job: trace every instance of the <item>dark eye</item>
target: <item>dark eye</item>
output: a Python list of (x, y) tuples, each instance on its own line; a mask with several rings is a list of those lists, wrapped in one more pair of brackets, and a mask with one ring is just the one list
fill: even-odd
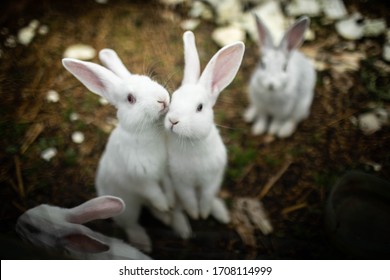
[(286, 72), (287, 70), (288, 63), (285, 63), (283, 66), (283, 71)]
[(260, 67), (264, 69), (265, 69), (265, 64), (263, 60), (260, 60), (259, 63)]
[(136, 99), (133, 94), (128, 94), (127, 99), (130, 104), (134, 104), (136, 101)]
[(198, 106), (196, 111), (199, 112), (201, 112), (203, 108), (203, 104), (201, 102)]

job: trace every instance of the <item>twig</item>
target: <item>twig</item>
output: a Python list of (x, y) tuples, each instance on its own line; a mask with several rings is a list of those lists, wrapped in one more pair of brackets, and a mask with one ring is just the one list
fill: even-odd
[(25, 139), (21, 147), (21, 153), (24, 154), (28, 149), (31, 145), (38, 137), (42, 132), (44, 129), (44, 125), (41, 123), (37, 123), (30, 127), (25, 136)]
[(287, 215), (289, 213), (300, 209), (303, 208), (307, 207), (307, 203), (305, 202), (303, 203), (302, 203), (288, 207), (287, 207), (282, 210), (282, 214), (285, 215)]
[(283, 175), (287, 170), (292, 163), (292, 159), (288, 159), (283, 165), (281, 169), (273, 176), (269, 179), (262, 189), (258, 197), (261, 201), (264, 198), (269, 191), (274, 185)]
[(21, 168), (20, 160), (18, 156), (14, 156), (14, 161), (15, 165), (16, 173), (18, 188), (18, 192), (21, 198), (24, 199), (25, 197), (25, 191), (22, 177)]

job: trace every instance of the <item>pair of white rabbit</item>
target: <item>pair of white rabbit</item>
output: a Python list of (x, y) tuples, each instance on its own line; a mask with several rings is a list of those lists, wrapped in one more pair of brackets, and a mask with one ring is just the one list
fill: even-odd
[(160, 85), (148, 77), (130, 73), (113, 50), (105, 49), (99, 53), (100, 60), (107, 68), (94, 63), (65, 58), (63, 62), (64, 67), (85, 85), (90, 91), (105, 98), (117, 108), (118, 125), (111, 134), (99, 164), (96, 179), (96, 187), (98, 195), (112, 195), (122, 198), (126, 205), (126, 210), (114, 218), (117, 223), (125, 229), (130, 243), (145, 251), (151, 251), (151, 242), (145, 230), (138, 222), (141, 206), (145, 205), (150, 208), (155, 215), (174, 228), (177, 233), (184, 238), (191, 236), (191, 228), (182, 208), (194, 219), (208, 217), (210, 213), (221, 222), (229, 222), (229, 214), (222, 200), (215, 197), (221, 184), (227, 159), (226, 149), (213, 120), (213, 107), (220, 93), (234, 78), (242, 61), (244, 50), (244, 43), (238, 42), (227, 46), (216, 52), (200, 76), (200, 64), (193, 33), (188, 31), (183, 35), (185, 56), (184, 78), (181, 86), (173, 93), (171, 103), (169, 93)]
[(302, 17), (295, 22), (286, 32), (279, 45), (275, 46), (271, 35), (268, 29), (258, 16), (256, 16), (256, 21), (261, 52), (260, 60), (250, 81), (249, 88), (249, 95), (250, 105), (244, 115), (244, 119), (248, 122), (253, 122), (252, 131), (253, 135), (260, 135), (267, 132), (280, 138), (285, 138), (291, 136), (294, 132), (299, 122), (308, 117), (313, 99), (316, 80), (316, 73), (313, 64), (302, 53), (297, 50), (303, 41), (305, 31), (309, 25), (309, 19), (306, 17)]

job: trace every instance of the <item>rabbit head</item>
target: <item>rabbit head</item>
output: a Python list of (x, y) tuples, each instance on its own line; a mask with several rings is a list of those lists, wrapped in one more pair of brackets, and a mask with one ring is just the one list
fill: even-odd
[[(90, 200), (74, 208), (68, 209), (50, 205), (42, 204), (25, 212), (18, 220), (16, 226), (17, 233), (24, 239), (37, 246), (57, 250), (64, 250), (75, 256), (85, 258), (143, 258), (143, 254), (118, 239), (111, 238), (91, 230), (81, 224), (98, 219), (106, 219), (121, 214), (125, 207), (124, 202), (119, 198), (112, 196), (102, 196)], [(116, 249), (121, 247), (121, 250)]]
[(275, 46), (273, 39), (269, 30), (259, 17), (255, 15), (261, 54), (260, 60), (256, 70), (256, 82), (259, 88), (260, 88), (264, 91), (273, 92), (281, 92), (287, 84), (289, 78), (295, 74), (288, 70), (292, 67), (289, 63), (291, 55), (302, 44), (304, 37), (303, 37), (306, 30), (309, 25), (309, 20), (306, 16), (299, 19), (287, 30), (279, 44)]
[(117, 116), (119, 121), (119, 125), (128, 130), (136, 128), (143, 127), (149, 123), (154, 123), (161, 118), (167, 112), (170, 100), (168, 92), (159, 84), (146, 76), (133, 74), (128, 71), (114, 51), (109, 49), (103, 49), (99, 54), (100, 59), (107, 68), (94, 63), (82, 61), (76, 59), (64, 58), (62, 62), (65, 68), (70, 72), (88, 88), (92, 92), (104, 98), (117, 108)]
[(214, 124), (213, 119), (213, 107), (221, 91), (231, 83), (235, 76), (238, 70), (242, 60), (245, 48), (243, 42), (237, 42), (224, 47), (217, 52), (208, 63), (202, 74), (200, 74), (200, 64), (194, 35), (190, 30), (183, 34), (185, 64), (183, 81), (181, 86), (173, 93), (169, 111), (166, 116), (164, 122), (166, 129), (181, 137), (195, 139), (202, 139), (208, 136)]

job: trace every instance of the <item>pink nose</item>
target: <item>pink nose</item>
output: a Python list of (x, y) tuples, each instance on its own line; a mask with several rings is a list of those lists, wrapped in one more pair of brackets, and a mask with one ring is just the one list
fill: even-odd
[(178, 120), (174, 120), (170, 118), (169, 119), (169, 120), (172, 125), (173, 126), (179, 123), (179, 121)]

